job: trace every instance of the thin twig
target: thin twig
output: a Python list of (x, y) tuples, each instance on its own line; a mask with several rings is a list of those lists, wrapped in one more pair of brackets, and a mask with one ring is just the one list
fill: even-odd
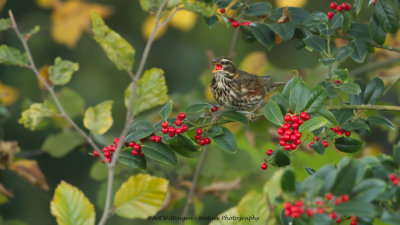
[(394, 85), (400, 81), (400, 77), (399, 75), (398, 79), (397, 79), (393, 82), (386, 88), (382, 94), (383, 97)]
[(333, 111), (343, 110), (345, 109), (366, 110), (385, 111), (396, 111), (400, 112), (400, 106), (396, 106), (380, 105), (340, 105), (338, 106), (328, 106), (327, 109)]
[(391, 51), (400, 53), (400, 48), (398, 48), (390, 46), (379, 45), (374, 43), (370, 43), (371, 45), (377, 48), (379, 48)]
[(239, 29), (236, 29), (233, 36), (229, 52), (228, 56), (229, 58), (233, 58), (233, 57), (235, 53), (235, 49), (237, 44), (239, 33), (240, 32)]
[(366, 72), (369, 72), (374, 71), (381, 68), (395, 64), (400, 62), (400, 57), (396, 57), (394, 58), (390, 58), (389, 60), (383, 61), (379, 61), (373, 62), (366, 64), (363, 66), (354, 69), (348, 74), (351, 76), (357, 76)]
[[(207, 153), (207, 148), (204, 148), (197, 165), (190, 189), (182, 212), (181, 217), (182, 218), (186, 217), (188, 213), (190, 205), (191, 205), (194, 193), (197, 186), (199, 176), (204, 165)], [(181, 220), (179, 224), (179, 225), (183, 225), (185, 221), (186, 220)]]
[(101, 151), (99, 151), (99, 148), (95, 143), (92, 138), (83, 131), (71, 118), (66, 112), (53, 89), (40, 74), (35, 64), (30, 50), (27, 41), (22, 35), (19, 30), (16, 22), (12, 12), (13, 11), (9, 10), (9, 15), (11, 22), (11, 27), (15, 32), (17, 36), (20, 40), (27, 55), (29, 62), (29, 66), (25, 66), (28, 68), (32, 70), (38, 79), (42, 82), (46, 89), (50, 94), (56, 105), (61, 114), (59, 115), (66, 119), (79, 134), (84, 137), (89, 144), (100, 153), (101, 158), (106, 161), (106, 159)]

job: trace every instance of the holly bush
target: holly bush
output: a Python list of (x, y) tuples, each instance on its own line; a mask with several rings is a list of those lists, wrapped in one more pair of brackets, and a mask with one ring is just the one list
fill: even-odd
[[(110, 132), (116, 118), (112, 114), (115, 99), (103, 101), (93, 106), (85, 107), (85, 99), (66, 85), (74, 79), (82, 64), (64, 59), (68, 56), (55, 57), (54, 64), (39, 69), (28, 44), (40, 30), (38, 26), (27, 32), (21, 32), (11, 8), (8, 17), (0, 18), (0, 29), (6, 35), (13, 35), (6, 30), (14, 31), (22, 46), (0, 45), (0, 60), (2, 64), (21, 67), (30, 70), (39, 81), (39, 86), (45, 93), (41, 101), (25, 101), (19, 119), (13, 121), (34, 132), (51, 131), (40, 148), (42, 153), (55, 158), (64, 158), (71, 152), (83, 146), (84, 156), (92, 162), (90, 177), (101, 182), (98, 192), (96, 210), (90, 197), (72, 183), (61, 180), (53, 191), (49, 209), (58, 224), (105, 224), (114, 215), (128, 219), (146, 219), (158, 224), (169, 224), (164, 221), (199, 224), (328, 224), (388, 224), (395, 225), (400, 223), (400, 144), (397, 132), (400, 108), (398, 104), (398, 75), (388, 78), (383, 67), (395, 65), (399, 60), (396, 56), (400, 51), (393, 40), (398, 33), (400, 17), (400, 0), (358, 0), (346, 2), (326, 2), (321, 9), (310, 10), (300, 7), (273, 7), (270, 1), (211, 0), (197, 1), (175, 0), (139, 0), (142, 10), (152, 16), (147, 19), (144, 33), (148, 39), (140, 58), (130, 42), (103, 21), (112, 11), (100, 5), (75, 1), (38, 1), (39, 6), (54, 9), (52, 35), (57, 42), (73, 48), (84, 29), (90, 28), (90, 34), (117, 70), (126, 73), (130, 79), (124, 88), (122, 99), (126, 108), (125, 121), (116, 131)], [(168, 74), (158, 67), (146, 67), (154, 40), (161, 37), (166, 26), (173, 25), (184, 29), (190, 25), (174, 22), (174, 18), (189, 12), (192, 17), (199, 15), (209, 29), (206, 41), (213, 41), (216, 30), (226, 25), (226, 29), (234, 30), (232, 43), (224, 42), (230, 57), (235, 57), (235, 49), (239, 37), (250, 46), (257, 46), (268, 52), (288, 42), (306, 55), (305, 49), (313, 54), (319, 64), (316, 71), (295, 70), (280, 71), (265, 65), (266, 61), (260, 53), (249, 55), (240, 66), (250, 73), (271, 72), (272, 79), (281, 81), (287, 77), (286, 84), (270, 93), (262, 109), (250, 121), (245, 112), (229, 110), (201, 97), (168, 95)], [(16, 173), (41, 189), (49, 191), (49, 185), (36, 160), (25, 157), (15, 141), (0, 140), (0, 168)], [(74, 33), (64, 37), (60, 28), (70, 19), (75, 6), (80, 11), (80, 27), (73, 27)], [(371, 137), (386, 131), (388, 141), (383, 141), (385, 150), (371, 153)], [(229, 204), (211, 212), (204, 209), (209, 203), (204, 196), (214, 194), (218, 200)], [(2, 96), (1, 114), (5, 120), (10, 119), (11, 100)], [(0, 183), (1, 202), (12, 201), (13, 193)], [(209, 96), (210, 74), (208, 70), (199, 78)], [(250, 184), (245, 187), (253, 190), (232, 194), (241, 184), (241, 178)], [(381, 53), (387, 60), (375, 62)], [(290, 61), (294, 57), (286, 54), (284, 61)], [(189, 211), (193, 202), (195, 218)], [(263, 187), (255, 181), (260, 179), (265, 182)], [(317, 75), (308, 80), (308, 73)], [(9, 219), (5, 224), (17, 224)], [(175, 210), (171, 215), (164, 210)], [(167, 52), (159, 57), (169, 57)]]

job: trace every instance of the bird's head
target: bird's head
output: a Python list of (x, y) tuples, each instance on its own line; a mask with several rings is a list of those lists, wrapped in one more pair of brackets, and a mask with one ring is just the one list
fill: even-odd
[(219, 72), (223, 72), (227, 73), (232, 74), (236, 73), (236, 69), (237, 70), (233, 63), (231, 59), (227, 57), (217, 57), (212, 60), (213, 72), (214, 73)]

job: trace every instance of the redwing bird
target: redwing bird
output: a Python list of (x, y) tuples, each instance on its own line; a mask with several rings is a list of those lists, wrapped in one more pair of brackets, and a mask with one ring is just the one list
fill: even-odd
[(285, 84), (285, 82), (270, 82), (270, 76), (259, 76), (242, 71), (236, 68), (229, 57), (218, 57), (212, 60), (213, 70), (213, 78), (210, 85), (213, 96), (217, 103), (223, 106), (229, 110), (239, 111), (243, 110), (250, 111), (248, 110), (255, 111), (260, 106), (267, 93), (274, 89), (274, 88)]

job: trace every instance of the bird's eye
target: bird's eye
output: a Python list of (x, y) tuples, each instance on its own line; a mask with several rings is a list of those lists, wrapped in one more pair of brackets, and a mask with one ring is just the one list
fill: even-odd
[(221, 64), (225, 65), (229, 65), (229, 62), (227, 61), (222, 61)]

